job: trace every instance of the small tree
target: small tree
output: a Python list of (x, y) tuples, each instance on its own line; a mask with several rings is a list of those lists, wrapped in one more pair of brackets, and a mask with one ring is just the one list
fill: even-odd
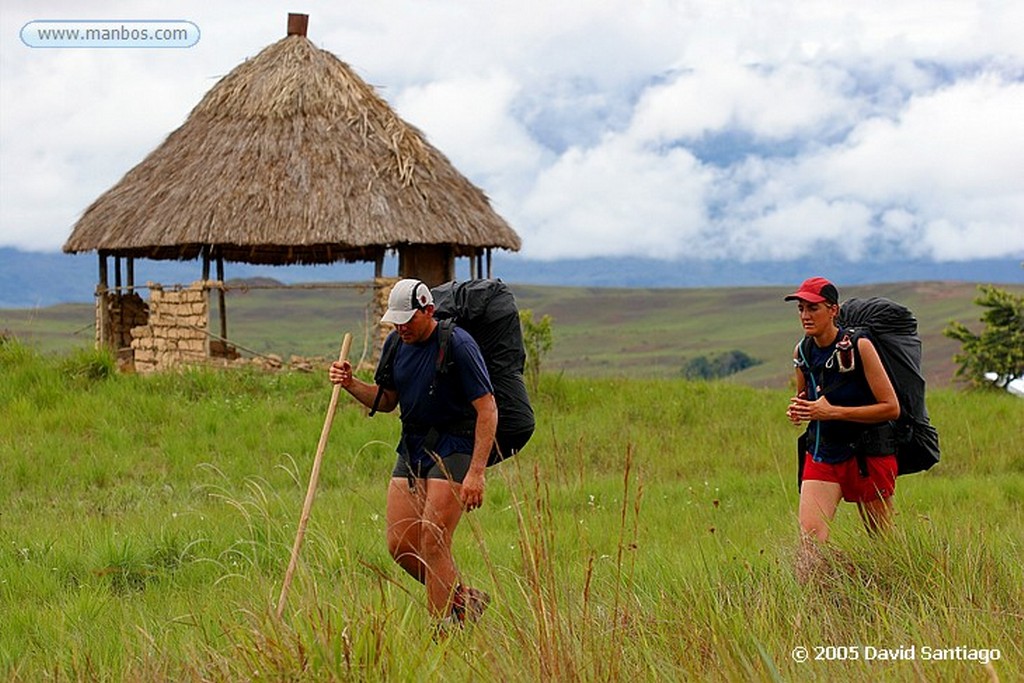
[(542, 361), (553, 345), (552, 330), (552, 320), (550, 315), (544, 315), (539, 321), (535, 321), (532, 310), (527, 309), (520, 311), (520, 317), (526, 354), (525, 372), (531, 393), (538, 390)]
[(962, 343), (962, 351), (953, 357), (960, 366), (956, 374), (977, 385), (988, 385), (985, 373), (996, 373), (998, 386), (1004, 386), (1014, 379), (1024, 376), (1024, 296), (1017, 296), (991, 285), (982, 285), (978, 287), (981, 293), (973, 302), (988, 309), (981, 317), (986, 326), (980, 335), (972, 333), (963, 323), (952, 321), (943, 334)]

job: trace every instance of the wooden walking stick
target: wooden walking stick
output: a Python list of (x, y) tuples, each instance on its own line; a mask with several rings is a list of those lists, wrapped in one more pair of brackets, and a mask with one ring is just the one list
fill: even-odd
[[(332, 391), (332, 395), (315, 456), (305, 499), (299, 522), (297, 534), (293, 547), (288, 568), (286, 572), (277, 608), (277, 618), (281, 617), (283, 613), (288, 591), (296, 568), (301, 547), (313, 504), (322, 460), (333, 421), (341, 389), (341, 384), (335, 384)], [(340, 351), (339, 362), (346, 360), (351, 346), (352, 338), (351, 333), (345, 333)]]

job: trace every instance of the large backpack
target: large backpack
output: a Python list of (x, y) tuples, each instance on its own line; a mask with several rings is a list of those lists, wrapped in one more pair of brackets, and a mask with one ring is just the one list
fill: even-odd
[[(925, 401), (925, 380), (921, 372), (922, 344), (917, 332), (917, 320), (911, 311), (903, 305), (882, 297), (871, 297), (866, 299), (852, 298), (842, 304), (837, 322), (850, 338), (854, 350), (858, 339), (865, 331), (874, 345), (897, 395), (900, 407), (900, 417), (893, 422), (898, 476), (928, 470), (940, 460), (938, 433), (930, 423)], [(808, 337), (802, 342), (800, 352), (804, 358), (809, 357), (809, 349), (806, 345), (814, 342)]]
[[(488, 460), (488, 467), (515, 454), (527, 443), (535, 428), (535, 420), (523, 377), (526, 354), (517, 304), (509, 287), (499, 279), (475, 279), (463, 282), (450, 281), (432, 289), (435, 309), (434, 316), (439, 325), (439, 350), (435, 368), (435, 382), (444, 380), (454, 364), (449, 351), (453, 325), (460, 327), (473, 337), (480, 349), (489, 373), (498, 410), (497, 443)], [(385, 342), (375, 379), (378, 385), (390, 378), (399, 342), (397, 334), (391, 334)]]

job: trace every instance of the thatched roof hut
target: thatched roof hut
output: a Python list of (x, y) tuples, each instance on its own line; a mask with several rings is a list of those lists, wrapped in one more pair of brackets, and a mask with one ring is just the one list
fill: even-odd
[[(147, 327), (123, 311), (145, 307), (134, 292), (134, 259), (203, 260), (202, 290), (219, 287), (221, 335), (205, 334), (227, 344), (223, 281), (225, 261), (278, 265), (375, 261), (378, 287), (391, 286), (382, 273), (385, 253), (398, 252), (398, 276), (417, 277), (432, 286), (453, 278), (456, 257), (468, 256), (477, 276), (484, 275), (483, 257), (486, 253), (489, 275), (491, 248), (519, 250), (520, 238), (491, 207), (488, 198), (415, 128), (404, 121), (345, 63), (306, 39), (306, 15), (289, 15), (288, 36), (236, 67), (204, 96), (181, 127), (86, 209), (63, 248), (66, 253), (98, 251), (97, 342), (126, 350), (138, 347)], [(108, 281), (108, 259), (114, 257), (115, 284), (111, 292)], [(127, 287), (122, 288), (121, 259), (126, 259)], [(217, 263), (216, 281), (210, 281), (210, 262)], [(203, 316), (208, 316), (208, 295), (203, 296)]]
[(190, 260), (202, 256), (259, 264), (311, 264), (382, 259), (383, 252), (418, 245), (439, 248), (448, 257), (478, 255), (488, 248), (520, 249), (520, 238), (491, 207), (485, 194), (456, 170), (449, 160), (426, 140), (421, 132), (398, 117), (388, 104), (346, 64), (307, 39), (303, 27), (232, 70), (205, 95), (181, 127), (86, 209), (63, 248), (67, 253), (95, 250), (119, 257)]

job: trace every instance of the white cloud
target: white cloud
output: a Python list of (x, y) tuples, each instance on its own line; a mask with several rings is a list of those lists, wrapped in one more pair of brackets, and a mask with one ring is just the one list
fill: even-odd
[(755, 260), (791, 260), (795, 257), (812, 256), (823, 251), (832, 252), (835, 244), (850, 260), (860, 260), (865, 254), (866, 242), (870, 236), (866, 228), (870, 221), (870, 212), (862, 203), (850, 200), (827, 200), (818, 196), (804, 196), (787, 200), (725, 233), (728, 237), (727, 254), (744, 261)]
[(785, 64), (773, 69), (739, 64), (717, 64), (682, 73), (669, 83), (649, 88), (637, 106), (634, 130), (636, 134), (654, 139), (690, 139), (725, 130), (737, 129), (749, 132), (752, 136), (769, 140), (787, 139), (805, 132), (815, 133), (831, 124), (833, 120), (849, 120), (857, 109), (842, 93), (844, 74), (828, 65), (816, 68), (807, 64)]
[(916, 194), (934, 194), (940, 197), (953, 193), (964, 199), (981, 195), (1024, 192), (1024, 174), (1019, 172), (1024, 153), (1024, 83), (1005, 81), (993, 75), (986, 74), (977, 78), (961, 81), (940, 90), (912, 97), (896, 120), (876, 118), (864, 121), (850, 135), (846, 144), (827, 161), (823, 170), (832, 186), (841, 186), (868, 199), (890, 201)]
[[(532, 139), (523, 125), (510, 114), (510, 107), (518, 93), (519, 85), (505, 74), (495, 74), (488, 77), (472, 77), (449, 81), (436, 81), (426, 85), (407, 88), (396, 98), (395, 107), (401, 116), (426, 130), (433, 131), (427, 139), (451, 158), (458, 160), (457, 166), (463, 173), (479, 179), (488, 187), (502, 188), (510, 183), (521, 192), (523, 179), (545, 163), (545, 150)], [(502, 190), (507, 196), (511, 188)]]
[(988, 74), (910, 99), (897, 120), (874, 119), (864, 122), (851, 133), (845, 144), (807, 161), (803, 174), (822, 179), (811, 191), (826, 197), (856, 197), (878, 214), (896, 210), (917, 227), (908, 235), (907, 248), (944, 261), (1024, 253), (1024, 175), (1019, 171), (1024, 152), (1024, 83), (1009, 82)]
[[(1024, 255), (1024, 43), (1019, 38), (1024, 4), (981, 0), (869, 0), (853, 5), (772, 0), (756, 3), (608, 0), (497, 0), (483, 4), (459, 0), (309, 1), (310, 38), (350, 64), (485, 192), (524, 239), (524, 254), (539, 258), (624, 254), (661, 257), (798, 258), (824, 251), (866, 258), (879, 250), (945, 260)], [(284, 35), (286, 8), (183, 0), (168, 17), (165, 3), (108, 0), (89, 3), (44, 1), (4, 8), (0, 29), (10, 38), (29, 20), (64, 18), (180, 18), (195, 22), (203, 32), (198, 46), (187, 50), (42, 50), (0, 40), (0, 246), (59, 249), (81, 211), (176, 128), (215, 80)]]
[(554, 254), (562, 257), (609, 256), (625, 253), (658, 258), (671, 258), (691, 254), (700, 246), (693, 243), (706, 220), (702, 198), (711, 176), (687, 150), (679, 148), (664, 154), (649, 154), (637, 149), (623, 136), (610, 136), (603, 144), (590, 150), (572, 149), (539, 175), (535, 188), (530, 193), (515, 224), (527, 226), (524, 249), (527, 256), (542, 258)]

